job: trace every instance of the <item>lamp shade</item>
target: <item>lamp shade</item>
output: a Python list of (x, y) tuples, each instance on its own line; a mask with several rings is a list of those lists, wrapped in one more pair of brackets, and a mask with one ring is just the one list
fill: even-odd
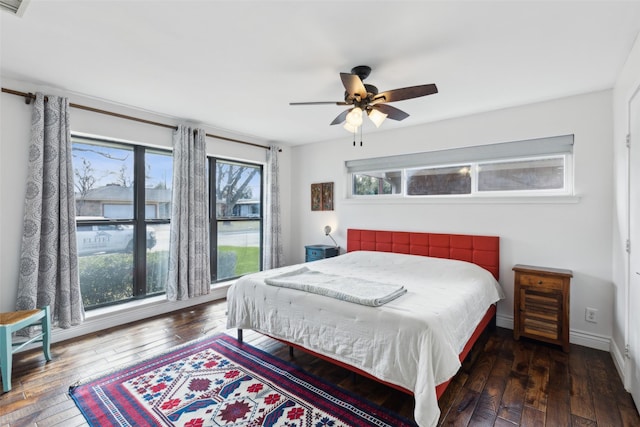
[(333, 242), (336, 248), (338, 247), (338, 245), (335, 239), (330, 234), (332, 230), (331, 226), (327, 225), (324, 228), (325, 235), (329, 237)]
[(362, 117), (363, 113), (362, 109), (358, 107), (355, 107), (351, 109), (351, 111), (347, 114), (346, 118), (346, 122), (356, 127), (361, 126), (363, 121)]
[(373, 108), (369, 110), (368, 115), (369, 119), (374, 123), (377, 128), (381, 127), (380, 126), (388, 116), (387, 114), (383, 113), (380, 110)]
[(357, 131), (358, 127), (358, 126), (353, 125), (347, 122), (343, 125), (344, 129), (351, 133), (355, 133)]

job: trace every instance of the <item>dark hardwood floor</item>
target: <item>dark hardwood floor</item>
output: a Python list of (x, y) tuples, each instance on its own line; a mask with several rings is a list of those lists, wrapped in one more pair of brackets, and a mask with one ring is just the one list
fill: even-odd
[[(609, 353), (574, 345), (568, 355), (556, 347), (526, 340), (514, 341), (510, 330), (498, 328), (483, 337), (441, 398), (441, 425), (468, 426), (640, 426), (640, 417), (629, 394), (624, 389)], [(86, 426), (85, 420), (67, 393), (69, 386), (89, 377), (141, 360), (197, 338), (220, 332), (227, 332), (235, 336), (235, 330), (226, 331), (225, 302), (221, 301), (111, 329), (52, 345), (53, 361), (45, 363), (41, 350), (31, 350), (14, 356), (13, 391), (0, 395), (0, 426)], [(292, 361), (311, 372), (412, 419), (413, 397), (361, 377), (355, 377), (345, 370), (296, 350)], [(278, 342), (247, 330), (244, 341), (289, 361), (288, 348)]]

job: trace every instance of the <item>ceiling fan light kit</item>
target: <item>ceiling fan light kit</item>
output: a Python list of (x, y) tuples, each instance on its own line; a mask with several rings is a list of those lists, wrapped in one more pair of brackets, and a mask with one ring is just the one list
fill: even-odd
[(398, 121), (404, 120), (409, 114), (386, 103), (415, 98), (438, 93), (438, 89), (435, 84), (429, 84), (396, 89), (379, 93), (375, 86), (362, 83), (370, 74), (371, 68), (365, 65), (353, 67), (350, 73), (340, 73), (340, 77), (345, 89), (344, 101), (332, 102), (302, 102), (290, 103), (290, 105), (311, 105), (328, 104), (353, 107), (338, 115), (329, 125), (334, 125), (344, 123), (344, 128), (351, 133), (355, 133), (363, 122), (362, 113), (366, 111), (367, 115), (377, 128), (388, 118)]

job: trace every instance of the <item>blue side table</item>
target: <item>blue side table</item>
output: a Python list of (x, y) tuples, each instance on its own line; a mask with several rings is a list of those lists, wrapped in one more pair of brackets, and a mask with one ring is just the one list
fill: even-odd
[(324, 245), (318, 244), (316, 245), (311, 245), (305, 246), (305, 262), (315, 261), (318, 260), (338, 256), (339, 254), (339, 247), (328, 245)]

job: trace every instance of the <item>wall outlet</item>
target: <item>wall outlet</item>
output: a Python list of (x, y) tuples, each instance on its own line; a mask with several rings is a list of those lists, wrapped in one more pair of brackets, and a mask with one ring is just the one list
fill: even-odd
[(597, 316), (598, 310), (594, 308), (587, 307), (585, 310), (585, 321), (593, 323), (597, 323)]

